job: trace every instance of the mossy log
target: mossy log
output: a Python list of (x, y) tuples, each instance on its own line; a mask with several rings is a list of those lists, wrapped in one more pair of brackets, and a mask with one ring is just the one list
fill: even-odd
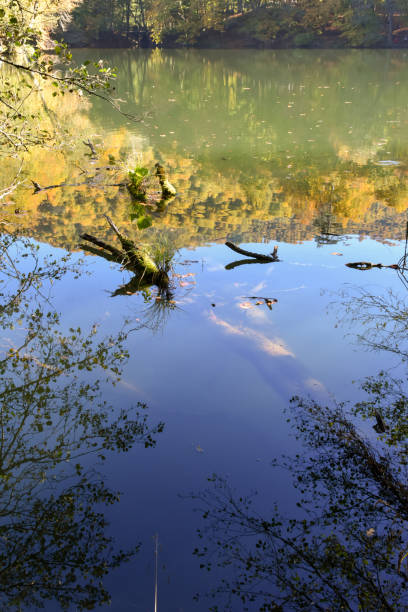
[[(100, 256), (109, 261), (113, 261), (119, 264), (136, 275), (132, 285), (136, 285), (138, 280), (140, 286), (153, 285), (163, 288), (167, 287), (169, 283), (169, 278), (167, 272), (159, 267), (154, 261), (145, 248), (141, 246), (137, 246), (134, 242), (123, 235), (111, 219), (105, 214), (107, 222), (118, 238), (121, 244), (121, 250), (87, 233), (80, 235), (85, 242), (80, 245), (82, 249), (96, 255)], [(90, 243), (94, 246), (85, 243)]]
[(162, 191), (162, 200), (167, 200), (174, 197), (176, 194), (176, 190), (172, 184), (167, 180), (164, 168), (158, 163), (155, 164), (156, 170), (156, 175), (159, 179), (160, 184)]

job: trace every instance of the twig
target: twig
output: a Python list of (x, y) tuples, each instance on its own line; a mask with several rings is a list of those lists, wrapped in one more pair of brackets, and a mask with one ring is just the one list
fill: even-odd
[(92, 156), (96, 158), (97, 158), (97, 153), (95, 148), (93, 144), (90, 140), (89, 137), (87, 141), (83, 141), (83, 144), (90, 148)]
[(67, 187), (81, 186), (86, 185), (93, 188), (96, 187), (100, 188), (111, 187), (123, 187), (129, 184), (124, 182), (116, 183), (99, 183), (88, 180), (82, 182), (74, 183), (66, 183), (66, 182), (59, 184), (51, 185), (43, 187), (35, 181), (31, 180), (34, 187), (34, 193), (37, 193), (41, 191), (50, 190), (58, 188)]
[(155, 534), (154, 538), (155, 540), (155, 553), (154, 551), (155, 557), (155, 583), (154, 604), (154, 612), (158, 612), (158, 534)]
[(106, 219), (111, 228), (121, 240), (122, 238), (122, 234), (109, 216), (105, 214), (104, 216)]
[(122, 111), (115, 100), (109, 96), (99, 93), (91, 88), (92, 86), (88, 87), (83, 83), (74, 77), (59, 77), (53, 72), (48, 72), (14, 62), (5, 58), (4, 55), (1, 55), (0, 62), (2, 62), (9, 65), (32, 74), (37, 74), (46, 79), (51, 79), (58, 82), (75, 87), (86, 92), (87, 93), (106, 101), (123, 116), (135, 122), (139, 122), (143, 119), (134, 117), (132, 114)]

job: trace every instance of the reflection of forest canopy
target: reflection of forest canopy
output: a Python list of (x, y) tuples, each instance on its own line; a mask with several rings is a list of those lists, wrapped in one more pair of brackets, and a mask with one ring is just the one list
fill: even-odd
[[(238, 239), (242, 241), (260, 241), (273, 238), (292, 242), (331, 232), (338, 234), (354, 232), (372, 234), (377, 238), (402, 238), (402, 221), (407, 199), (407, 190), (404, 170), (379, 168), (372, 163), (361, 166), (350, 161), (338, 162), (336, 170), (321, 167), (321, 157), (308, 159), (306, 171), (302, 160), (292, 159), (291, 179), (286, 176), (286, 158), (272, 162), (260, 162), (257, 169), (258, 177), (256, 181), (251, 180), (249, 171), (233, 171), (228, 165), (223, 177), (211, 162), (191, 162), (173, 154), (168, 160), (169, 173), (181, 193), (163, 210), (148, 209), (154, 220), (154, 227), (150, 233), (158, 229), (174, 230), (172, 238), (178, 247), (191, 246), (213, 240)], [(38, 194), (27, 200), (26, 191), (17, 192), (13, 197), (11, 215), (4, 215), (5, 220), (15, 222), (14, 207), (30, 213), (17, 219), (23, 228), (26, 223), (37, 239), (59, 246), (76, 248), (80, 231), (98, 231), (98, 235), (107, 239), (107, 232), (102, 213), (112, 214), (117, 222), (126, 227), (130, 235), (134, 232), (130, 220), (132, 205), (128, 194), (116, 188), (94, 188), (86, 186), (78, 188), (68, 186)], [(30, 171), (39, 179), (42, 173), (33, 166)], [(146, 152), (145, 158), (154, 158), (152, 152)], [(57, 175), (63, 175), (61, 169), (56, 168)]]
[(121, 366), (127, 357), (124, 332), (102, 339), (96, 325), (87, 334), (77, 327), (62, 332), (62, 324), (45, 295), (51, 283), (69, 273), (80, 274), (80, 264), (73, 265), (66, 257), (60, 260), (40, 256), (35, 245), (16, 236), (2, 238), (1, 278), (2, 282), (0, 324), (11, 338), (3, 343), (0, 370), (3, 385), (0, 394), (0, 517), (1, 548), (0, 553), (0, 576), (2, 609), (19, 609), (23, 606), (41, 606), (46, 599), (56, 600), (64, 608), (74, 604), (77, 609), (90, 609), (110, 600), (103, 579), (111, 570), (132, 557), (138, 546), (125, 551), (117, 550), (113, 538), (107, 534), (107, 524), (102, 507), (118, 502), (118, 495), (105, 484), (101, 475), (91, 469), (91, 454), (101, 461), (115, 452), (127, 452), (137, 442), (147, 447), (155, 445), (155, 437), (163, 428), (163, 423), (150, 428), (143, 406), (117, 410), (103, 400), (104, 385), (120, 382)]
[[(407, 543), (408, 505), (406, 439), (384, 434), (382, 442), (373, 442), (356, 429), (348, 413), (340, 406), (329, 407), (297, 398), (293, 402), (291, 414), (294, 419), (298, 437), (303, 443), (302, 455), (276, 462), (287, 468), (298, 494), (297, 510), (283, 514), (276, 508), (269, 514), (257, 510), (256, 499), (246, 498), (239, 492), (233, 491), (225, 480), (214, 477), (212, 487), (198, 495), (207, 527), (202, 531), (203, 547), (196, 551), (204, 568), (222, 567), (223, 582), (214, 594), (216, 602), (223, 601), (215, 610), (235, 610), (238, 598), (246, 607), (255, 601), (258, 610), (403, 610), (407, 604)], [(387, 421), (394, 432), (398, 427), (397, 420)]]
[[(85, 139), (97, 132), (100, 136), (95, 141), (105, 183), (110, 183), (109, 156), (127, 168), (139, 150), (145, 166), (152, 167), (158, 159), (163, 161), (179, 195), (164, 211), (154, 215), (154, 227), (172, 229), (176, 246), (187, 246), (226, 238), (256, 241), (273, 238), (294, 241), (311, 238), (323, 232), (329, 210), (339, 232), (367, 232), (385, 238), (399, 238), (400, 215), (407, 205), (406, 166), (408, 155), (404, 141), (404, 127), (398, 119), (405, 107), (404, 66), (397, 55), (390, 55), (386, 62), (374, 51), (367, 56), (358, 51), (341, 53), (329, 58), (318, 53), (284, 52), (286, 61), (273, 52), (267, 59), (247, 53), (225, 54), (221, 60), (208, 52), (142, 52), (134, 62), (126, 52), (112, 54), (112, 61), (119, 65), (120, 89), (131, 94), (128, 110), (140, 114), (154, 108), (154, 120), (147, 118), (130, 130), (125, 124), (117, 130), (118, 116), (97, 101), (86, 114), (78, 112), (78, 130)], [(128, 194), (113, 187), (93, 188), (86, 184), (79, 187), (65, 187), (40, 193), (29, 199), (24, 188), (9, 198), (9, 212), (3, 220), (35, 228), (36, 238), (62, 246), (76, 247), (79, 232), (96, 229), (101, 237), (105, 231), (102, 213), (108, 213), (131, 234), (130, 217), (132, 210)], [(83, 168), (91, 176), (97, 170), (86, 161), (86, 149), (82, 144), (65, 153), (53, 155), (37, 150), (28, 160), (29, 177), (43, 185), (58, 183), (73, 178), (72, 182), (84, 182)], [(59, 100), (59, 117), (61, 130), (70, 120), (71, 114)], [(385, 159), (399, 160), (400, 166), (380, 167), (377, 162)], [(30, 213), (15, 219), (15, 208)], [(368, 107), (360, 101), (363, 95), (374, 102)], [(11, 161), (6, 161), (8, 178), (11, 172)], [(78, 58), (84, 60), (91, 56), (87, 51)], [(383, 65), (384, 70), (379, 77), (378, 65)], [(350, 120), (354, 128), (349, 135)], [(388, 121), (389, 106), (393, 111)]]

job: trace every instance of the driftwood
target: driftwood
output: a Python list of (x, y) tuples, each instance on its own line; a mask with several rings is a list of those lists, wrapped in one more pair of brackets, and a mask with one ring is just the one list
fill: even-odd
[(280, 261), (278, 257), (278, 248), (276, 245), (273, 250), (273, 251), (270, 255), (266, 255), (248, 251), (241, 248), (231, 242), (228, 241), (224, 244), (232, 250), (240, 254), (252, 258), (250, 259), (244, 259), (235, 261), (230, 263), (225, 266), (225, 269), (230, 270), (242, 265), (253, 264), (263, 264)]
[(234, 251), (240, 254), (260, 261), (269, 262), (274, 262), (279, 261), (278, 254), (278, 248), (279, 247), (275, 246), (273, 251), (270, 255), (266, 255), (248, 251), (241, 248), (235, 245), (234, 243), (228, 241), (224, 244)]

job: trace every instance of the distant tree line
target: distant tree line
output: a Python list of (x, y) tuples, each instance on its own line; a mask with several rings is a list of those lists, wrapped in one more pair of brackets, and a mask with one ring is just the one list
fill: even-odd
[(229, 38), (231, 47), (235, 39), (238, 47), (244, 39), (248, 46), (408, 46), (408, 3), (404, 0), (314, 0), (83, 0), (74, 12), (74, 27), (94, 41), (109, 42), (114, 46), (138, 45), (143, 46), (161, 45), (165, 46), (202, 45), (215, 40), (218, 46), (222, 46), (222, 40)]

